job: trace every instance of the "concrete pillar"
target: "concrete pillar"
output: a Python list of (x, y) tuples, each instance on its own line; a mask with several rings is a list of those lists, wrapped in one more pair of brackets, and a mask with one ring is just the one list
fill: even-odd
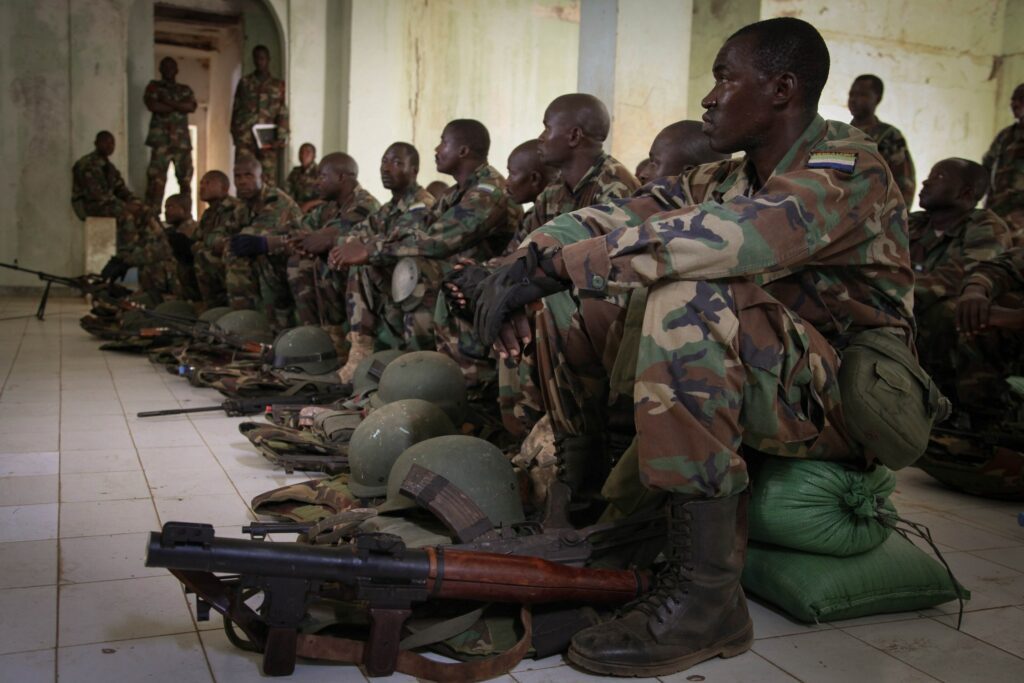
[(87, 217), (84, 223), (84, 255), (81, 273), (100, 273), (103, 268), (109, 260), (116, 252), (116, 219), (105, 217)]

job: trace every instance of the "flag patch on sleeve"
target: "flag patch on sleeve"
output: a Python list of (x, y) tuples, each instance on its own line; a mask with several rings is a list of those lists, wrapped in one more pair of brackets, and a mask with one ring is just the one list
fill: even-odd
[(856, 153), (823, 152), (819, 152), (810, 154), (806, 167), (814, 169), (821, 168), (837, 170), (849, 173), (854, 171), (856, 160)]

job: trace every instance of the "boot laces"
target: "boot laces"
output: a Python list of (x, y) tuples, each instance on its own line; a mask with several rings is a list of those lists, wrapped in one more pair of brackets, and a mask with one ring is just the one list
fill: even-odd
[(627, 607), (654, 617), (660, 622), (664, 621), (665, 608), (670, 604), (672, 608), (679, 606), (688, 594), (688, 590), (694, 568), (692, 561), (691, 513), (685, 504), (671, 502), (670, 522), (668, 526), (668, 546), (666, 552), (667, 565), (655, 576), (655, 584), (651, 591), (637, 599)]

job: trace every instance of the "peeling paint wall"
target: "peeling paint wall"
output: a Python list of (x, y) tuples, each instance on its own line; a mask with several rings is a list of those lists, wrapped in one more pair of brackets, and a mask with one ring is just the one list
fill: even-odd
[(387, 146), (398, 139), (413, 143), (421, 154), (420, 182), (424, 185), (437, 178), (450, 183), (452, 178), (435, 173), (432, 153), (445, 123), (454, 118), (477, 118), (489, 128), (492, 141), (490, 162), (503, 171), (509, 151), (521, 142), (539, 135), (544, 108), (555, 96), (576, 90), (579, 7), (575, 0), (499, 0), (470, 3), (448, 0), (352, 0), (347, 150), (362, 164), (361, 183), (382, 200), (387, 197), (376, 172), (377, 164)]
[(1024, 83), (1024, 0), (1007, 0), (1003, 32), (1002, 55), (998, 62), (995, 70), (998, 83), (995, 113), (994, 129), (998, 131), (1014, 122), (1009, 103), (1012, 93), (1016, 86)]
[[(885, 82), (885, 93), (876, 115), (898, 127), (905, 134), (917, 168), (918, 188), (935, 162), (954, 155), (979, 160), (996, 133), (994, 123), (998, 83), (993, 74), (993, 63), (1001, 53), (1006, 1), (1002, 0), (849, 0), (843, 3), (824, 0), (762, 0), (762, 17), (795, 16), (811, 21), (823, 34), (831, 52), (831, 73), (822, 98), (821, 112), (828, 118), (848, 121), (847, 95), (852, 79), (862, 73), (875, 73)], [(998, 107), (1007, 108), (1008, 99)]]

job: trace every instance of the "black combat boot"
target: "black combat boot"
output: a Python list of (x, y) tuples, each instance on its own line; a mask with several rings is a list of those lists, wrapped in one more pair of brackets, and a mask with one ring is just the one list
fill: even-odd
[(676, 673), (715, 656), (732, 657), (747, 651), (753, 643), (753, 630), (740, 580), (744, 562), (747, 537), (745, 496), (738, 495), (717, 499), (691, 499), (673, 493), (669, 502), (667, 566), (658, 576), (651, 592), (627, 606), (623, 614), (612, 621), (585, 629), (574, 636), (567, 656), (571, 662), (590, 672), (619, 676), (648, 677)]

